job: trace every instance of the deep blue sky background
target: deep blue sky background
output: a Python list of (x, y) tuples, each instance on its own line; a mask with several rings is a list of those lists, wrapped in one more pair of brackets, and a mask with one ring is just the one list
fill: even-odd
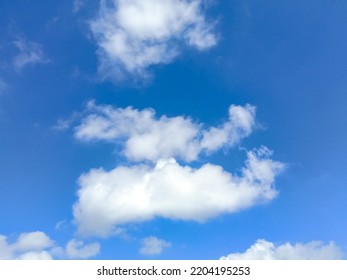
[[(273, 158), (288, 165), (275, 182), (280, 194), (274, 201), (234, 214), (221, 216), (204, 224), (160, 219), (128, 227), (133, 239), (127, 241), (117, 238), (102, 240), (102, 258), (140, 258), (137, 239), (153, 234), (173, 243), (159, 258), (217, 258), (230, 252), (246, 250), (258, 237), (277, 242), (308, 242), (312, 240), (334, 241), (347, 252), (347, 191), (346, 186), (347, 144), (347, 2), (340, 0), (327, 1), (319, 0), (298, 1), (294, 0), (266, 1), (239, 0), (231, 1), (215, 1), (207, 11), (207, 17), (218, 20), (215, 30), (219, 37), (218, 45), (204, 53), (186, 49), (172, 64), (151, 67), (153, 75), (152, 81), (137, 86), (129, 81), (117, 83), (109, 81), (99, 82), (97, 76), (96, 45), (89, 31), (87, 21), (96, 15), (99, 1), (90, 1), (77, 13), (73, 13), (71, 1), (26, 1), (1, 0), (0, 5), (0, 77), (6, 85), (0, 92), (0, 233), (9, 236), (37, 230), (44, 231), (59, 243), (65, 243), (74, 233), (71, 208), (76, 199), (77, 185), (76, 180), (83, 173), (94, 167), (114, 168), (121, 161), (110, 144), (81, 144), (74, 139), (71, 130), (59, 131), (53, 129), (58, 119), (69, 118), (73, 113), (82, 111), (86, 102), (92, 98), (101, 104), (111, 104), (123, 107), (131, 105), (139, 109), (153, 107), (159, 115), (185, 115), (208, 124), (215, 124), (224, 117), (230, 104), (251, 104), (257, 106), (257, 120), (262, 126), (239, 145), (248, 149), (265, 145), (274, 151)], [(50, 62), (26, 67), (20, 70), (13, 69), (12, 60), (17, 51), (12, 42), (20, 38), (39, 43)], [(222, 166), (232, 172), (240, 168), (244, 160), (244, 152), (236, 147), (229, 151), (220, 152), (207, 159), (202, 158), (197, 164), (209, 161)], [(58, 221), (65, 221), (64, 226), (56, 231), (55, 226)]]

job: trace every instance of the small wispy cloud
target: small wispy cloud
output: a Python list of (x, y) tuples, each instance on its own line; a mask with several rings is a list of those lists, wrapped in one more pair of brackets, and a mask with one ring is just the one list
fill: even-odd
[(97, 18), (91, 21), (90, 27), (98, 45), (99, 71), (102, 79), (121, 80), (129, 76), (136, 79), (143, 79), (149, 76), (149, 68), (154, 65), (171, 63), (181, 52), (184, 45), (200, 51), (206, 50), (217, 44), (217, 38), (213, 31), (213, 24), (206, 20), (201, 0), (195, 0), (191, 1), (185, 0), (113, 0), (109, 1), (101, 0), (99, 14)]
[(46, 56), (43, 51), (43, 46), (35, 42), (28, 41), (22, 38), (20, 38), (12, 42), (18, 51), (18, 53), (13, 59), (13, 65), (15, 69), (19, 71), (26, 67), (31, 65), (42, 64), (46, 64), (50, 62), (50, 61)]
[(245, 252), (241, 253), (233, 253), (228, 255), (221, 258), (223, 260), (327, 260), (342, 259), (343, 253), (339, 247), (333, 242), (326, 244), (320, 241), (314, 241), (307, 243), (300, 243), (292, 244), (288, 243), (277, 245), (271, 242), (261, 239), (259, 239), (249, 248)]
[(85, 5), (85, 0), (74, 0), (73, 3), (73, 12), (75, 13), (79, 12), (81, 8)]
[(96, 242), (94, 243), (86, 244), (82, 241), (74, 239), (72, 239), (67, 243), (66, 248), (66, 255), (71, 259), (86, 259), (94, 256), (100, 253), (100, 244)]
[(55, 124), (54, 124), (52, 128), (55, 130), (59, 131), (63, 131), (69, 129), (75, 121), (76, 123), (79, 118), (80, 120), (81, 114), (82, 113), (74, 112), (69, 117), (65, 118), (61, 118), (57, 120)]
[(171, 243), (153, 236), (151, 236), (143, 239), (141, 243), (142, 243), (142, 245), (139, 251), (141, 255), (157, 255), (161, 254), (164, 249), (170, 247), (171, 245)]

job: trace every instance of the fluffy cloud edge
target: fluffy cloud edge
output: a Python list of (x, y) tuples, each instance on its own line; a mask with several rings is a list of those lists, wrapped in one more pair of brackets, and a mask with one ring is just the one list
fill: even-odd
[(226, 256), (221, 257), (221, 260), (335, 260), (342, 259), (344, 255), (341, 249), (334, 242), (330, 242), (327, 244), (325, 244), (321, 241), (313, 241), (306, 243), (298, 243), (292, 244), (288, 242), (286, 243), (277, 245), (272, 242), (267, 241), (263, 239), (259, 239), (244, 252), (238, 253), (232, 253)]
[(87, 244), (86, 245), (83, 241), (75, 239), (72, 239), (67, 243), (65, 251), (68, 258), (73, 259), (87, 259), (91, 257), (96, 256), (100, 251), (100, 244), (96, 242)]
[(217, 44), (217, 37), (213, 31), (213, 24), (207, 21), (203, 9), (201, 0), (133, 0), (129, 1), (121, 0), (101, 0), (98, 16), (90, 21), (90, 28), (98, 47), (97, 53), (99, 60), (99, 73), (102, 80), (107, 79), (118, 81), (130, 76), (135, 79), (146, 79), (150, 77), (149, 68), (155, 65), (171, 63), (177, 57), (185, 46), (201, 51), (209, 49)]
[(148, 236), (150, 237), (143, 238), (141, 242), (141, 248), (139, 249), (139, 253), (143, 255), (151, 256), (156, 255), (160, 255), (163, 251), (166, 247), (167, 248), (171, 247), (172, 244), (171, 243), (157, 237), (153, 236)]
[(110, 171), (106, 171), (102, 169), (93, 169), (79, 177), (78, 201), (73, 206), (74, 221), (77, 225), (79, 234), (87, 236), (98, 236), (105, 237), (111, 235), (115, 227), (131, 223), (139, 223), (160, 217), (168, 219), (203, 222), (225, 213), (234, 213), (261, 203), (270, 201), (276, 197), (277, 192), (273, 185), (275, 178), (283, 168), (283, 164), (270, 159), (271, 152), (265, 147), (247, 152), (247, 159), (240, 175), (234, 175), (224, 170), (221, 166), (206, 164), (198, 168), (192, 168), (188, 166), (182, 166), (173, 159), (158, 161), (155, 166), (144, 164), (129, 166), (119, 166)]
[(0, 235), (0, 260), (51, 260), (56, 258), (59, 259), (87, 259), (96, 256), (100, 251), (100, 244), (96, 242), (87, 244), (80, 240), (73, 239), (68, 242), (65, 248), (59, 247), (46, 233), (39, 231), (29, 232), (21, 233), (16, 240), (12, 242), (8, 242), (8, 237), (4, 235)]
[(131, 107), (123, 108), (101, 105), (96, 105), (93, 100), (87, 103), (85, 115), (81, 120), (80, 124), (74, 128), (74, 137), (81, 141), (106, 141), (113, 142), (121, 146), (124, 154), (128, 160), (135, 161), (139, 161), (146, 160), (155, 162), (161, 159), (167, 159), (173, 157), (189, 162), (197, 159), (201, 153), (210, 154), (224, 148), (229, 148), (234, 146), (252, 133), (255, 127), (255, 120), (256, 108), (248, 103), (244, 106), (236, 105), (229, 105), (228, 119), (216, 126), (207, 127), (203, 124), (193, 120), (189, 117), (181, 116), (168, 117), (164, 115), (157, 117), (154, 110), (150, 108), (139, 110)]

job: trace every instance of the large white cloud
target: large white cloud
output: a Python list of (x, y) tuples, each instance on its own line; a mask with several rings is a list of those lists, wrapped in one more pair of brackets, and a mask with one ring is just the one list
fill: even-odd
[(202, 222), (224, 213), (233, 213), (262, 202), (270, 201), (276, 196), (277, 192), (273, 187), (275, 177), (284, 165), (269, 158), (270, 152), (267, 148), (263, 148), (246, 153), (248, 157), (245, 166), (239, 176), (232, 175), (219, 166), (210, 164), (206, 164), (199, 168), (194, 168), (180, 165), (173, 159), (160, 160), (155, 166), (143, 164), (128, 166), (119, 166), (109, 172), (101, 168), (91, 170), (79, 178), (80, 188), (78, 192), (78, 200), (73, 207), (74, 219), (78, 227), (79, 233), (83, 235), (108, 236), (117, 226), (129, 223), (147, 221), (159, 217), (171, 219)]
[(203, 13), (202, 4), (202, 0), (100, 0), (100, 9), (98, 17), (91, 22), (91, 30), (97, 42), (99, 48), (98, 53), (100, 62), (99, 67), (99, 71), (103, 78), (123, 79), (125, 75), (131, 75), (137, 77), (145, 77), (148, 73), (147, 69), (152, 65), (169, 63), (179, 54), (183, 44), (199, 50), (205, 50), (215, 45), (217, 40), (212, 30), (213, 26), (211, 23), (207, 22)]
[(139, 251), (141, 254), (146, 255), (157, 255), (161, 254), (164, 249), (171, 246), (171, 243), (153, 236), (149, 236), (151, 237), (147, 237), (142, 240), (142, 245)]
[(158, 119), (155, 115), (155, 111), (151, 109), (137, 110), (130, 107), (126, 108), (115, 108), (111, 106), (99, 106), (90, 101), (87, 106), (88, 116), (82, 119), (81, 124), (75, 128), (75, 138), (85, 141), (100, 140), (112, 141), (119, 140), (124, 140), (124, 153), (128, 159), (137, 161), (144, 160), (156, 161), (159, 159), (175, 157), (187, 161), (195, 160), (201, 152), (205, 152), (209, 153), (217, 150), (223, 147), (229, 147), (235, 145), (243, 138), (247, 136), (252, 132), (255, 122), (255, 109), (252, 105), (240, 106), (231, 105), (229, 108), (229, 119), (219, 126), (204, 129), (203, 124), (195, 122), (189, 118), (181, 116), (173, 117), (162, 116)]
[(23, 233), (12, 243), (8, 242), (8, 238), (4, 235), (0, 235), (0, 259), (40, 260), (49, 260), (56, 257), (60, 258), (81, 259), (93, 257), (99, 253), (100, 249), (100, 245), (96, 243), (85, 244), (81, 241), (73, 239), (67, 243), (66, 248), (62, 248), (56, 245), (54, 241), (49, 236), (42, 232), (38, 231), (34, 232)]
[(277, 246), (273, 243), (265, 240), (260, 239), (255, 242), (249, 249), (242, 253), (233, 253), (223, 257), (220, 259), (227, 260), (291, 260), (309, 260), (307, 259), (315, 260), (342, 259), (343, 255), (341, 249), (333, 242), (328, 243), (330, 244), (325, 244), (319, 241), (313, 241), (305, 244), (301, 243), (297, 243), (293, 245), (289, 243), (282, 244)]

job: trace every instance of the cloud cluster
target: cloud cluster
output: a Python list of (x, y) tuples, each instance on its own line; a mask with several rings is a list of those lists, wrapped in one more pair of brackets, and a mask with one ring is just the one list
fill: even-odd
[(157, 255), (161, 254), (164, 249), (171, 246), (171, 243), (168, 242), (164, 240), (160, 239), (156, 237), (150, 236), (151, 237), (144, 238), (142, 241), (142, 245), (139, 251), (141, 254), (146, 255)]
[(122, 79), (126, 75), (143, 78), (148, 75), (148, 68), (153, 65), (169, 63), (177, 56), (184, 45), (200, 50), (207, 50), (216, 44), (216, 37), (213, 31), (213, 24), (206, 21), (203, 11), (201, 0), (101, 0), (99, 16), (91, 22), (90, 27), (99, 47), (98, 52), (100, 62), (99, 71), (103, 78)]
[(97, 255), (100, 251), (100, 244), (95, 242), (95, 243), (86, 244), (82, 241), (74, 239), (72, 239), (67, 243), (65, 251), (66, 251), (66, 255), (71, 259), (86, 259)]
[(195, 122), (190, 119), (182, 116), (172, 117), (162, 116), (158, 119), (155, 115), (155, 111), (151, 109), (137, 110), (130, 107), (126, 108), (115, 108), (111, 106), (98, 106), (92, 101), (87, 104), (88, 115), (82, 119), (81, 124), (75, 128), (75, 137), (80, 140), (85, 141), (101, 140), (108, 141), (117, 141), (122, 140), (124, 143), (124, 153), (127, 158), (134, 161), (148, 160), (155, 162), (160, 159), (167, 159), (173, 157), (187, 161), (196, 160), (198, 156), (201, 152), (210, 153), (218, 150), (224, 147), (230, 147), (236, 144), (242, 139), (251, 133), (255, 124), (255, 109), (252, 105), (240, 106), (230, 105), (228, 120), (218, 126), (214, 127), (204, 128), (203, 124)]
[(155, 166), (144, 164), (128, 166), (119, 166), (109, 172), (101, 168), (91, 170), (79, 178), (78, 200), (73, 207), (74, 218), (80, 235), (109, 236), (117, 226), (125, 224), (146, 221), (159, 217), (180, 220), (203, 222), (224, 213), (233, 213), (260, 203), (270, 201), (276, 196), (277, 192), (273, 187), (274, 178), (282, 168), (283, 164), (269, 159), (270, 151), (264, 147), (260, 149), (248, 152), (246, 163), (239, 176), (226, 172), (221, 166), (206, 164), (199, 168), (179, 165), (174, 159), (159, 160)]
[(85, 245), (83, 242), (72, 239), (67, 243), (66, 248), (62, 248), (56, 245), (54, 241), (44, 233), (39, 231), (33, 232), (23, 233), (13, 242), (9, 244), (7, 236), (0, 235), (0, 259), (42, 260), (49, 260), (55, 257), (61, 258), (78, 259), (90, 258), (98, 254), (100, 250), (100, 245), (97, 243), (93, 243)]
[(31, 65), (40, 64), (45, 64), (49, 62), (49, 60), (45, 55), (44, 53), (41, 45), (37, 43), (25, 40), (21, 38), (13, 42), (14, 46), (18, 49), (18, 53), (13, 59), (13, 64), (16, 70), (21, 70), (27, 66)]
[(252, 246), (243, 253), (233, 253), (223, 257), (220, 259), (227, 260), (310, 260), (308, 259), (315, 260), (342, 259), (343, 254), (340, 248), (332, 242), (326, 245), (319, 241), (313, 241), (305, 244), (299, 243), (293, 245), (289, 243), (287, 243), (277, 246), (273, 243), (265, 240), (260, 239), (255, 242)]
[(53, 259), (49, 250), (53, 247), (54, 243), (47, 235), (42, 232), (31, 232), (21, 234), (15, 242), (10, 245), (7, 241), (7, 237), (0, 234), (0, 259)]

